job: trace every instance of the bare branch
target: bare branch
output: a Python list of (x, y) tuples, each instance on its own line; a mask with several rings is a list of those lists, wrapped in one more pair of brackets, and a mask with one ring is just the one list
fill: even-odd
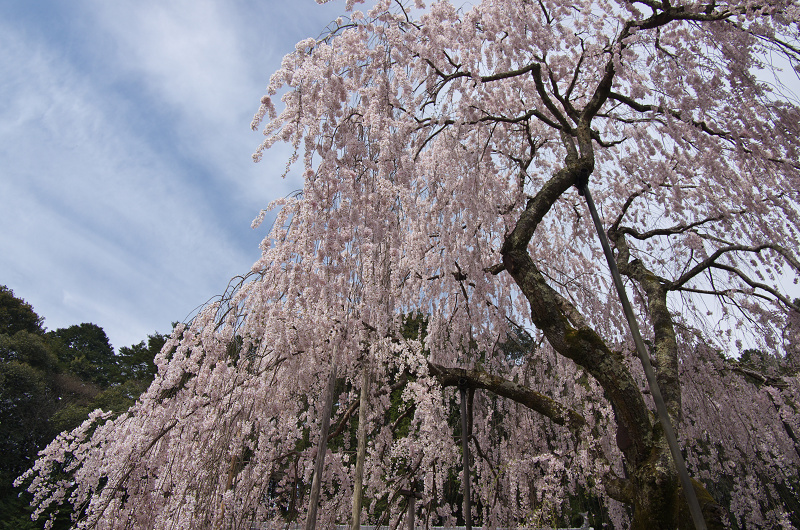
[(724, 270), (738, 277), (753, 289), (760, 289), (769, 293), (788, 307), (796, 307), (791, 300), (772, 287), (763, 283), (754, 281), (742, 271), (737, 268), (727, 265), (716, 263), (712, 263), (710, 267)]
[[(796, 271), (800, 271), (800, 262), (787, 250), (779, 245), (769, 244), (762, 244), (753, 246), (743, 245), (730, 245), (717, 250), (679, 278), (665, 286), (670, 290), (677, 290), (697, 275), (712, 267), (728, 270), (728, 269), (735, 270), (738, 276), (748, 284), (753, 280), (745, 279), (742, 272), (727, 266), (719, 264), (716, 261), (723, 255), (734, 252), (744, 252), (759, 253), (764, 250), (768, 249), (777, 252), (793, 266)], [(780, 295), (775, 297), (791, 307), (794, 305), (785, 297)], [(766, 291), (772, 293), (778, 293), (768, 286), (764, 286)], [(761, 288), (761, 284), (754, 282), (751, 286)]]
[(658, 105), (646, 104), (640, 103), (629, 97), (609, 90), (608, 98), (621, 102), (637, 112), (643, 113), (652, 112), (656, 114), (668, 115), (684, 123), (688, 123), (710, 135), (719, 137), (733, 142), (734, 140), (729, 132), (712, 129), (705, 121), (689, 120), (685, 119), (680, 111), (670, 109), (666, 109), (662, 106)]
[(561, 125), (561, 129), (572, 134), (572, 128), (564, 115), (557, 108), (548, 95), (544, 86), (542, 78), (541, 65), (537, 63), (534, 63), (530, 71), (533, 77), (537, 91), (545, 106)]
[[(686, 225), (682, 224), (667, 228), (656, 229), (641, 233), (634, 229), (626, 227), (619, 227), (615, 229), (620, 233), (632, 236), (636, 239), (643, 240), (653, 237), (675, 235), (684, 233), (704, 224), (724, 219), (725, 215), (720, 215), (714, 217), (706, 218)], [(626, 202), (625, 209), (630, 205)]]

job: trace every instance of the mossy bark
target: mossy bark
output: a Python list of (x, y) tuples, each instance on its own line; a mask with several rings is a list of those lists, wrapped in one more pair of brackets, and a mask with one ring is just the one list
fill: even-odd
[[(512, 277), (528, 300), (533, 324), (543, 332), (549, 343), (558, 353), (580, 365), (602, 385), (605, 396), (613, 405), (620, 436), (626, 442), (619, 447), (624, 456), (628, 476), (624, 480), (613, 476), (607, 482), (607, 491), (613, 498), (634, 506), (632, 529), (657, 529), (694, 528), (673, 460), (658, 422), (647, 407), (642, 393), (619, 352), (612, 351), (598, 333), (588, 325), (578, 309), (549, 285), (531, 257), (529, 245), (535, 230), (554, 202), (593, 167), (590, 149), (582, 141), (580, 157), (570, 137), (564, 139), (569, 154), (564, 168), (555, 174), (534, 198), (529, 200), (514, 229), (507, 235), (502, 249), (503, 267)], [(650, 322), (653, 326), (658, 382), (666, 399), (668, 411), (674, 424), (680, 416), (680, 384), (678, 376), (677, 345), (673, 322), (666, 304), (667, 289), (662, 282), (638, 262), (629, 263), (623, 238), (617, 238), (619, 269), (641, 287), (648, 297)], [(721, 528), (720, 508), (701, 484), (695, 482), (708, 528)]]
[[(634, 515), (631, 525), (631, 530), (652, 530), (669, 529), (694, 530), (695, 526), (677, 475), (674, 464), (665, 443), (659, 443), (653, 452), (653, 456), (632, 472), (629, 477), (630, 487), (625, 489), (632, 494), (629, 502), (634, 507)], [(708, 529), (723, 529), (721, 508), (701, 483), (693, 479), (693, 485)]]

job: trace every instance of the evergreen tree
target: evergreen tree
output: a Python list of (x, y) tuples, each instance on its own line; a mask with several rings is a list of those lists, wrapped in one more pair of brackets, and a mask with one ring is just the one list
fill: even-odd
[[(4, 286), (0, 286), (0, 455), (0, 530), (18, 530), (37, 527), (30, 519), (30, 496), (12, 487), (13, 481), (32, 466), (38, 452), (54, 439), (59, 432), (73, 429), (85, 421), (91, 412), (97, 408), (119, 414), (128, 409), (151, 382), (155, 373), (153, 359), (166, 341), (166, 336), (155, 333), (137, 345), (121, 348), (120, 355), (115, 355), (101, 326), (86, 323), (45, 333), (42, 327), (43, 318), (37, 315), (31, 306)], [(69, 526), (69, 516), (58, 519), (57, 527)]]
[(59, 345), (58, 353), (59, 359), (66, 370), (85, 380), (91, 381), (101, 386), (106, 386), (118, 378), (119, 367), (113, 349), (105, 332), (100, 326), (90, 323), (84, 323), (48, 332), (48, 337)]
[(42, 326), (44, 319), (35, 313), (31, 305), (26, 302), (22, 299), (16, 297), (11, 289), (4, 285), (0, 285), (0, 334), (12, 335), (19, 331), (24, 331), (35, 334), (41, 334), (44, 332)]

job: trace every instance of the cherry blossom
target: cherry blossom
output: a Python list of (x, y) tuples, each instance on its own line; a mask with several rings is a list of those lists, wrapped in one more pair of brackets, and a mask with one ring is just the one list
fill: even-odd
[[(780, 57), (793, 68), (799, 66), (798, 3), (788, 0), (727, 2), (486, 0), (461, 8), (455, 3), (381, 0), (358, 11), (363, 2), (347, 1), (344, 15), (320, 38), (300, 41), (273, 76), (251, 126), (265, 135), (253, 158), (283, 141), (295, 148), (286, 173), (302, 173), (303, 192), (271, 203), (277, 218), (251, 271), (171, 338), (158, 358), (159, 376), (131, 410), (115, 419), (99, 413), (77, 430), (56, 439), (19, 483), (33, 492), (37, 516), (67, 502), (79, 528), (240, 528), (255, 522), (276, 526), (305, 519), (329, 375), (337, 365), (331, 440), (350, 429), (361, 391), (368, 393), (364, 523), (398, 524), (407, 504), (402, 492), (418, 492), (417, 521), (447, 525), (463, 519), (462, 508), (444, 493), (460, 470), (456, 385), (466, 384), (470, 394), (473, 520), (488, 526), (552, 525), (570, 515), (570, 500), (592, 499), (596, 526), (656, 528), (694, 527), (585, 204), (574, 185), (587, 177), (635, 308), (671, 418), (682, 442), (708, 527), (795, 527), (800, 463), (797, 363), (798, 304), (790, 282), (799, 275), (800, 110), (795, 98), (756, 76)], [(356, 463), (348, 436), (326, 454), (317, 524), (349, 523)], [(777, 358), (773, 373), (737, 363), (740, 342)], [(373, 383), (361, 389), (364, 369)]]

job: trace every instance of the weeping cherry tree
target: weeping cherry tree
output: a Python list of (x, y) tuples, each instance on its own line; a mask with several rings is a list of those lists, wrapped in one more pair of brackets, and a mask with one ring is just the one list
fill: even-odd
[[(454, 524), (465, 519), (460, 498), (451, 491), (462, 466), (457, 414), (459, 385), (467, 388), (473, 521), (476, 525), (529, 526), (564, 521), (576, 499), (592, 499), (595, 514), (621, 528), (694, 528), (687, 503), (584, 199), (574, 185), (588, 181), (639, 324), (706, 523), (713, 527), (796, 527), (800, 421), (797, 288), (800, 205), (800, 106), (786, 86), (800, 68), (797, 0), (485, 0), (462, 6), (446, 1), (381, 0), (359, 12), (359, 1), (347, 0), (344, 15), (319, 38), (299, 42), (272, 77), (252, 126), (266, 135), (254, 158), (283, 141), (294, 147), (286, 172), (302, 174), (302, 192), (271, 203), (277, 218), (250, 273), (173, 336), (157, 359), (158, 377), (130, 411), (115, 417), (97, 410), (78, 430), (60, 435), (19, 482), (34, 494), (35, 517), (70, 509), (78, 528), (248, 528), (254, 522), (276, 527), (305, 520), (322, 422), (331, 423), (316, 509), (320, 525), (350, 523), (354, 483), (363, 484), (363, 522), (400, 525), (413, 492), (417, 525)], [(356, 477), (355, 427), (362, 390), (365, 394), (363, 477)], [(776, 362), (758, 368), (735, 361), (744, 349), (762, 351)], [(325, 409), (325, 387), (335, 381), (332, 418)]]

